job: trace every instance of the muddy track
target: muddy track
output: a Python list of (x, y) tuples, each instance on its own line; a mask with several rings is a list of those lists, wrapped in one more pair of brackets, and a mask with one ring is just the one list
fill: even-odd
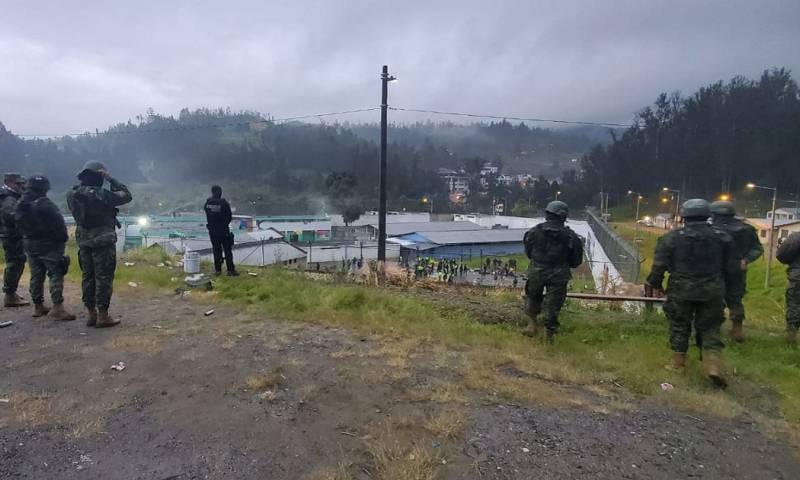
[[(80, 320), (66, 325), (29, 317), (27, 311), (1, 310), (2, 320), (14, 320), (14, 326), (0, 330), (0, 397), (10, 401), (0, 404), (0, 479), (275, 479), (480, 478), (503, 479), (554, 478), (799, 478), (800, 466), (789, 447), (742, 419), (724, 420), (661, 410), (644, 401), (625, 411), (599, 408), (605, 400), (579, 388), (542, 382), (543, 388), (559, 389), (561, 394), (587, 396), (584, 406), (516, 405), (493, 397), (491, 393), (461, 390), (457, 354), (399, 339), (363, 337), (342, 329), (271, 320), (269, 312), (251, 313), (213, 305), (213, 297), (199, 301), (167, 295), (119, 294), (114, 309), (124, 318), (121, 328), (105, 330), (86, 329)], [(508, 364), (496, 373), (513, 377), (523, 374)], [(111, 365), (122, 360), (127, 367), (120, 372), (110, 370)], [(216, 311), (211, 317), (202, 315), (212, 305)], [(77, 298), (71, 285), (69, 298)]]

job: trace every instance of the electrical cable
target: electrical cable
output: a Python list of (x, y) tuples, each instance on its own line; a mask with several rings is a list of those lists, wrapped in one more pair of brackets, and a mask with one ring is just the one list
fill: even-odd
[(434, 110), (394, 107), (389, 106), (390, 110), (441, 115), (466, 117), (473, 118), (482, 118), (502, 120), (510, 120), (534, 122), (542, 122), (562, 124), (581, 125), (605, 127), (621, 127), (628, 128), (635, 125), (630, 124), (625, 124), (613, 122), (602, 122), (576, 121), (555, 119), (535, 118), (528, 118), (512, 116), (487, 115), (459, 112), (451, 112)]

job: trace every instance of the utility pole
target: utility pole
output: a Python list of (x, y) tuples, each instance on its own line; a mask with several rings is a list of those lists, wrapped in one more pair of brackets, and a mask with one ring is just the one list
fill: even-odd
[(378, 245), (378, 259), (379, 263), (385, 263), (386, 259), (386, 227), (387, 205), (387, 131), (388, 127), (387, 122), (388, 98), (388, 82), (396, 78), (388, 74), (388, 66), (384, 65), (382, 69), (381, 79), (382, 85), (381, 118), (381, 135), (379, 177), (379, 202)]
[(774, 255), (775, 231), (776, 203), (777, 205), (777, 187), (768, 187), (757, 185), (753, 183), (748, 183), (746, 188), (751, 189), (771, 190), (773, 194), (772, 201), (772, 212), (769, 239), (769, 245), (767, 255), (767, 263), (765, 277), (765, 288), (769, 288), (770, 282), (772, 260)]

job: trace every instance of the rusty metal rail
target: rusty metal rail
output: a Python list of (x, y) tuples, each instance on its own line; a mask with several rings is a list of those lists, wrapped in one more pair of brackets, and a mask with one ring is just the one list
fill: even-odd
[(603, 301), (632, 301), (650, 303), (665, 303), (666, 298), (651, 297), (624, 295), (608, 295), (600, 294), (580, 293), (570, 292), (566, 294), (568, 298)]

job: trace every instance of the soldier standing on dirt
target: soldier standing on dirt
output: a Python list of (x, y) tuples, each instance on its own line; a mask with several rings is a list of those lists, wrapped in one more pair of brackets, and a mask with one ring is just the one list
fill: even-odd
[(565, 301), (568, 283), (571, 278), (570, 268), (577, 268), (583, 262), (583, 246), (580, 237), (564, 224), (568, 215), (568, 205), (560, 201), (553, 201), (548, 204), (545, 210), (546, 221), (530, 229), (524, 236), (524, 246), (527, 257), (531, 260), (528, 272), (528, 279), (526, 285), (526, 305), (529, 318), (524, 334), (532, 337), (538, 335), (540, 326), (539, 316), (544, 307), (544, 320), (547, 342), (552, 344), (559, 328), (558, 315)]
[(224, 250), (225, 262), (228, 276), (238, 276), (233, 261), (232, 249), (233, 243), (233, 235), (230, 230), (230, 223), (232, 219), (232, 212), (229, 203), (222, 196), (222, 190), (220, 186), (216, 185), (211, 187), (212, 196), (205, 201), (204, 208), (207, 219), (207, 226), (212, 247), (213, 252), (215, 275), (220, 275), (222, 266), (222, 255)]
[(4, 251), (5, 265), (3, 280), (4, 307), (21, 307), (31, 304), (17, 294), (18, 285), (23, 272), (26, 259), (24, 252), (23, 240), (16, 227), (14, 216), (16, 205), (21, 196), (25, 180), (19, 173), (5, 173), (4, 182), (0, 189), (0, 239)]
[(782, 263), (788, 265), (787, 273), (788, 281), (786, 296), (786, 303), (787, 341), (789, 345), (795, 347), (797, 344), (797, 335), (800, 328), (800, 232), (794, 232), (782, 241), (777, 251), (776, 258)]
[(745, 309), (742, 301), (746, 292), (747, 266), (761, 256), (765, 252), (754, 227), (735, 217), (735, 209), (732, 203), (728, 201), (718, 201), (711, 204), (713, 225), (727, 232), (732, 238), (734, 242), (734, 254), (741, 267), (726, 280), (725, 304), (728, 309), (731, 322), (731, 336), (733, 340), (740, 343), (744, 341), (743, 324), (745, 317)]
[[(79, 249), (78, 254), (79, 264), (82, 271), (82, 298), (88, 314), (87, 326), (101, 328), (112, 327), (120, 323), (118, 319), (111, 318), (108, 312), (113, 291), (113, 283), (116, 267), (116, 247), (117, 207), (132, 201), (132, 195), (126, 186), (109, 175), (104, 164), (97, 161), (88, 161), (77, 176), (81, 184), (76, 186), (67, 194), (67, 203), (77, 224), (76, 238)], [(108, 181), (110, 189), (103, 189), (103, 181)]]
[(666, 272), (670, 273), (666, 292), (667, 300), (663, 307), (670, 324), (670, 342), (673, 352), (672, 361), (668, 368), (681, 372), (685, 370), (687, 353), (693, 325), (698, 345), (701, 349), (707, 375), (717, 387), (725, 388), (727, 383), (722, 373), (721, 351), (724, 347), (719, 331), (724, 319), (724, 305), (725, 283), (728, 276), (740, 269), (734, 250), (733, 239), (724, 231), (708, 224), (711, 211), (709, 203), (702, 199), (690, 199), (683, 204), (680, 212), (684, 222), (684, 228), (671, 231), (658, 239), (652, 269), (646, 281), (646, 294), (660, 296), (664, 294), (662, 284)]
[[(28, 180), (25, 192), (17, 204), (15, 212), (15, 221), (24, 240), (24, 246), (28, 259), (31, 273), (30, 282), (30, 292), (34, 307), (33, 317), (40, 317), (48, 314), (55, 321), (74, 321), (76, 316), (63, 309), (63, 285), (64, 277), (68, 271), (70, 261), (69, 257), (64, 255), (68, 235), (63, 217), (58, 208), (46, 195), (50, 188), (50, 183), (47, 177), (40, 175), (34, 175)], [(52, 304), (52, 309), (44, 307), (44, 287), (45, 275), (49, 280), (49, 287)]]

